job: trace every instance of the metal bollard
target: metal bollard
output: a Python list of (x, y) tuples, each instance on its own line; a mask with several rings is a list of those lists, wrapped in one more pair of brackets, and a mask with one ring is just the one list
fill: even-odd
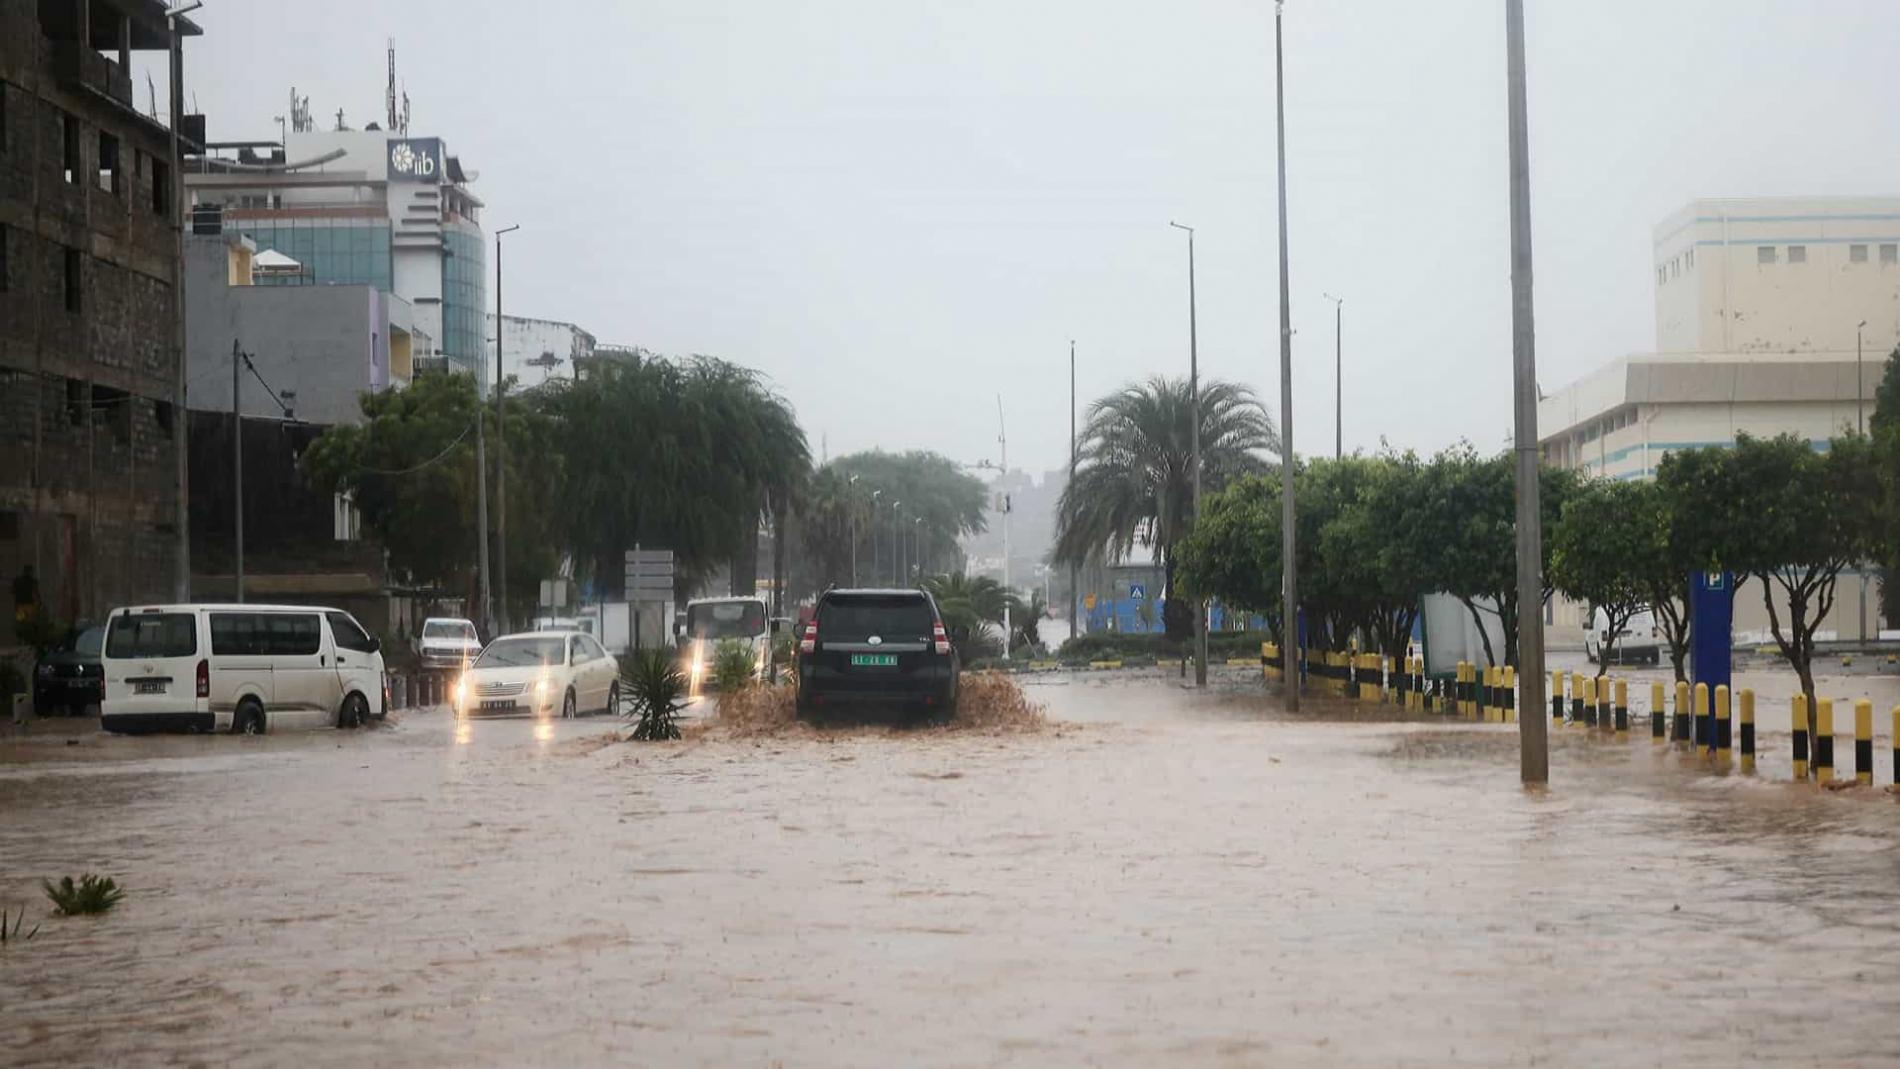
[(1560, 670), (1552, 671), (1551, 688), (1551, 712), (1553, 723), (1562, 724), (1564, 717), (1564, 686), (1565, 674)]
[(1573, 673), (1571, 677), (1571, 714), (1570, 725), (1574, 727), (1581, 726), (1584, 720), (1585, 698), (1585, 678), (1579, 673)]
[(1750, 689), (1744, 688), (1739, 693), (1741, 771), (1751, 773), (1755, 771), (1756, 753), (1754, 692)]
[(1664, 684), (1658, 680), (1651, 683), (1650, 694), (1651, 732), (1652, 742), (1659, 744), (1666, 740), (1666, 711), (1664, 705)]
[(1799, 781), (1806, 781), (1809, 773), (1809, 743), (1808, 704), (1805, 694), (1796, 694), (1792, 700), (1791, 725), (1792, 740), (1793, 778)]
[(1725, 768), (1729, 763), (1731, 750), (1730, 691), (1727, 685), (1721, 685), (1716, 688), (1715, 696), (1713, 745), (1717, 762)]
[(1671, 740), (1677, 742), (1686, 741), (1690, 738), (1691, 718), (1689, 685), (1684, 681), (1678, 680), (1675, 687)]
[(1818, 698), (1816, 702), (1816, 719), (1813, 744), (1815, 776), (1818, 783), (1825, 785), (1831, 783), (1834, 777), (1834, 757), (1833, 704), (1830, 698)]
[(1616, 735), (1626, 737), (1629, 730), (1628, 688), (1626, 680), (1619, 679), (1614, 682), (1614, 731)]
[(1855, 779), (1858, 784), (1870, 786), (1873, 782), (1872, 756), (1873, 748), (1873, 713), (1871, 700), (1861, 699), (1855, 702)]
[(1691, 743), (1692, 750), (1700, 750), (1704, 740), (1708, 735), (1706, 724), (1710, 716), (1710, 693), (1707, 684), (1698, 682), (1694, 685), (1693, 721)]

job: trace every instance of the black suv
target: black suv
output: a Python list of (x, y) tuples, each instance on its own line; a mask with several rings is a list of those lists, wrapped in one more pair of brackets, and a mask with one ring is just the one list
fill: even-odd
[(913, 715), (947, 719), (956, 709), (960, 664), (933, 598), (922, 590), (831, 590), (820, 595), (812, 616), (799, 636), (797, 705), (800, 716), (808, 718), (841, 706), (893, 706)]

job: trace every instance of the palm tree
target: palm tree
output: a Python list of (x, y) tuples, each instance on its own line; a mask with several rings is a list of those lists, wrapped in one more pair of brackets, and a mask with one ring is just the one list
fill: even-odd
[[(1093, 403), (1078, 443), (1078, 468), (1059, 501), (1054, 562), (1080, 565), (1094, 560), (1121, 561), (1138, 545), (1155, 548), (1163, 563), (1167, 633), (1179, 641), (1191, 630), (1192, 612), (1174, 598), (1175, 546), (1191, 526), (1193, 506), (1192, 405), (1187, 380), (1156, 376), (1143, 383), (1130, 385)], [(1277, 455), (1281, 444), (1271, 418), (1247, 386), (1209, 379), (1200, 385), (1200, 437), (1204, 492), (1218, 489), (1233, 477), (1265, 469), (1263, 454)]]
[(1011, 620), (1016, 632), (1012, 640), (1012, 647), (1019, 646), (1039, 647), (1042, 643), (1039, 632), (1039, 624), (1048, 614), (1048, 606), (1041, 588), (1034, 588), (1027, 599), (1012, 593), (1009, 598), (1011, 607)]
[(993, 579), (981, 576), (971, 577), (958, 572), (930, 577), (921, 584), (935, 599), (950, 637), (965, 658), (970, 660), (985, 642), (987, 624), (1001, 624), (1010, 597), (1001, 585)]

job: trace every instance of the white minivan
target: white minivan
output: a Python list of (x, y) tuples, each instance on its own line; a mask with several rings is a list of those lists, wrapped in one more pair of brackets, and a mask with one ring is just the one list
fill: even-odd
[(101, 727), (111, 732), (134, 733), (159, 730), (212, 731), (258, 734), (277, 729), (358, 726), (387, 712), (387, 691), (380, 645), (347, 611), (313, 606), (237, 604), (147, 606), (116, 609), (107, 620), (103, 656), (105, 684)]

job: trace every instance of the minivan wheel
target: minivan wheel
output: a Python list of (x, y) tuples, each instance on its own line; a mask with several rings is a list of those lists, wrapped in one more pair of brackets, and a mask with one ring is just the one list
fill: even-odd
[(365, 727), (368, 720), (368, 712), (365, 701), (359, 693), (346, 696), (339, 714), (337, 725), (339, 729), (352, 729)]
[(261, 706), (253, 700), (247, 700), (238, 706), (233, 720), (232, 733), (244, 735), (263, 735), (266, 730), (265, 714)]
[(576, 701), (574, 691), (570, 688), (564, 695), (561, 715), (563, 719), (568, 719), (573, 718), (576, 714)]

